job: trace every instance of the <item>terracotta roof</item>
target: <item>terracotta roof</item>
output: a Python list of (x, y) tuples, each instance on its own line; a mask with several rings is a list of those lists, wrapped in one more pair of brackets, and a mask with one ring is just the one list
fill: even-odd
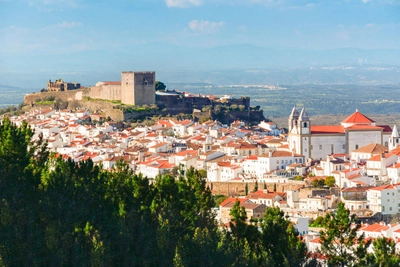
[(375, 122), (371, 119), (367, 117), (361, 113), (357, 111), (356, 111), (344, 120), (343, 119), (342, 123), (347, 123), (364, 124), (372, 123)]
[(331, 125), (314, 125), (316, 126), (311, 126), (311, 133), (314, 134), (326, 134), (339, 133), (343, 134), (344, 132), (344, 128), (343, 126)]
[(381, 127), (370, 125), (353, 125), (351, 126), (346, 128), (346, 130), (350, 131), (369, 130), (367, 131), (373, 130), (381, 131), (384, 129)]
[(222, 202), (219, 206), (223, 207), (224, 206), (231, 202), (235, 202), (234, 203), (237, 201), (242, 202), (244, 202), (248, 199), (242, 198), (238, 198), (228, 197), (227, 199)]
[(387, 185), (384, 185), (377, 187), (372, 188), (369, 190), (380, 191), (387, 189), (397, 189), (396, 185), (390, 184), (385, 184)]
[(352, 151), (353, 152), (363, 153), (380, 154), (387, 152), (388, 152), (388, 148), (384, 146), (377, 143), (372, 143)]

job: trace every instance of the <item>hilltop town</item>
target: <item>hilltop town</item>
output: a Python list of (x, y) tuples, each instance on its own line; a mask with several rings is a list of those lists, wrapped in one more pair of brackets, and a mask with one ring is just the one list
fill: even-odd
[[(152, 125), (120, 128), (119, 124), (102, 114), (83, 108), (74, 110), (39, 107), (34, 106), (23, 115), (11, 117), (12, 122), (20, 126), (24, 120), (35, 130), (34, 140), (42, 137), (48, 141), (47, 146), (50, 151), (66, 160), (70, 159), (74, 161), (90, 160), (104, 169), (111, 170), (122, 160), (137, 174), (145, 176), (154, 181), (158, 176), (167, 174), (180, 175), (192, 168), (203, 172), (207, 183), (214, 195), (223, 197), (218, 209), (217, 220), (226, 225), (230, 220), (230, 211), (237, 200), (246, 211), (248, 222), (263, 216), (268, 206), (279, 207), (294, 224), (299, 233), (304, 236), (309, 251), (317, 251), (320, 244), (318, 232), (309, 227), (310, 222), (336, 210), (339, 202), (365, 224), (359, 229), (359, 233), (369, 237), (387, 236), (396, 240), (400, 237), (400, 224), (389, 224), (399, 220), (400, 194), (400, 147), (400, 136), (396, 126), (380, 125), (357, 110), (337, 125), (314, 125), (304, 106), (301, 110), (295, 106), (288, 113), (287, 131), (273, 122), (263, 121), (251, 126), (243, 120), (236, 120), (229, 123), (223, 123), (217, 120), (208, 120), (160, 118)], [(126, 74), (122, 74), (122, 82), (101, 82), (86, 92), (82, 93), (80, 85), (71, 86), (60, 80), (57, 86), (49, 81), (48, 92), (83, 94), (101, 92), (103, 97), (114, 89), (113, 98), (123, 94), (119, 90)], [(173, 102), (183, 97), (179, 93), (166, 91), (158, 93), (137, 100), (147, 105)], [(191, 100), (191, 109), (213, 100), (204, 97), (192, 98), (187, 92), (184, 97)], [(119, 100), (124, 105), (139, 105), (134, 95), (139, 95), (136, 87), (130, 97), (123, 97)], [(154, 88), (155, 74), (146, 72), (151, 78), (141, 80), (140, 84)], [(250, 102), (242, 102), (248, 109)], [(32, 97), (28, 95), (26, 101)]]

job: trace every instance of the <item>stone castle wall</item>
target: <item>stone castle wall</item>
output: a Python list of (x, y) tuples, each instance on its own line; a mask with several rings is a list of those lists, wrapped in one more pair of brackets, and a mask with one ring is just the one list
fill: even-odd
[(56, 101), (65, 101), (82, 100), (85, 96), (89, 96), (88, 90), (86, 89), (77, 89), (75, 90), (66, 91), (52, 92), (41, 92), (30, 94), (25, 95), (24, 98), (24, 104), (29, 105), (31, 105), (39, 101), (45, 101), (50, 99), (54, 99)]
[(89, 89), (89, 94), (90, 98), (97, 99), (116, 100), (120, 101), (121, 99), (121, 85), (99, 85), (101, 86), (97, 86), (91, 87)]

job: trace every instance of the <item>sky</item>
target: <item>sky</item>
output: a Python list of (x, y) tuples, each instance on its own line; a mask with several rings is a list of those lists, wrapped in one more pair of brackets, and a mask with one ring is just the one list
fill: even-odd
[(315, 50), (346, 48), (373, 49), (400, 49), (400, 0), (326, 0), (322, 1), (286, 0), (123, 0), (108, 1), (96, 0), (0, 0), (0, 72), (12, 70), (22, 66), (11, 63), (19, 60), (33, 66), (30, 61), (37, 60), (43, 56), (51, 57), (55, 56), (68, 58), (72, 53), (90, 53), (91, 57), (100, 56), (99, 51), (111, 53), (139, 49), (146, 47), (155, 47), (163, 52), (168, 53), (170, 47), (193, 48), (200, 49), (241, 44), (246, 44), (257, 47), (306, 49)]

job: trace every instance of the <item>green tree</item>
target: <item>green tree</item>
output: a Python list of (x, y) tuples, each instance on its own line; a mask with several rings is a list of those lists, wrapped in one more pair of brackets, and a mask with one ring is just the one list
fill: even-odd
[(245, 188), (245, 194), (247, 197), (248, 193), (248, 183), (246, 183)]
[(0, 124), (0, 256), (5, 266), (32, 266), (40, 264), (45, 254), (44, 228), (41, 222), (41, 203), (40, 178), (41, 172), (46, 163), (48, 153), (46, 149), (46, 144), (40, 136), (38, 140), (32, 140), (34, 132), (25, 121), (19, 127), (14, 124), (6, 117)]
[(258, 242), (258, 236), (259, 234), (256, 226), (247, 223), (247, 215), (244, 207), (239, 204), (241, 203), (237, 200), (232, 208), (230, 212), (231, 220), (229, 224), (231, 231), (231, 240), (229, 248), (235, 257), (234, 257), (232, 265), (235, 266), (248, 266), (254, 264), (257, 258), (255, 251), (256, 246)]
[(298, 235), (293, 226), (284, 216), (284, 212), (279, 209), (279, 207), (268, 207), (265, 213), (264, 220), (260, 223), (261, 233), (261, 242), (264, 249), (270, 254), (272, 266), (301, 266), (305, 259), (306, 251), (305, 245), (298, 236)]
[(157, 91), (161, 90), (165, 90), (166, 89), (166, 85), (160, 81), (156, 81), (155, 84), (155, 90)]
[(333, 187), (334, 186), (336, 181), (334, 176), (327, 176), (325, 182), (326, 185), (330, 187)]
[(296, 175), (298, 176), (294, 176), (293, 179), (293, 180), (302, 181), (304, 180), (304, 177), (300, 175)]
[(258, 190), (258, 182), (256, 179), (255, 183), (253, 192), (259, 191)]
[(363, 234), (359, 236), (357, 234), (357, 230), (361, 227), (360, 223), (356, 221), (355, 215), (350, 216), (350, 212), (344, 207), (344, 203), (338, 203), (338, 209), (336, 213), (328, 213), (324, 220), (325, 229), (320, 231), (321, 247), (321, 252), (327, 259), (328, 266), (353, 266), (356, 264), (362, 264), (366, 262), (365, 256), (367, 255), (367, 249), (370, 244), (370, 241), (365, 241)]
[(400, 264), (400, 255), (396, 253), (395, 247), (395, 243), (393, 239), (389, 239), (385, 237), (378, 237), (378, 238), (374, 240), (372, 244), (373, 245), (373, 249), (374, 253), (370, 254), (372, 260), (372, 264), (371, 265), (378, 267), (392, 267), (399, 266)]

